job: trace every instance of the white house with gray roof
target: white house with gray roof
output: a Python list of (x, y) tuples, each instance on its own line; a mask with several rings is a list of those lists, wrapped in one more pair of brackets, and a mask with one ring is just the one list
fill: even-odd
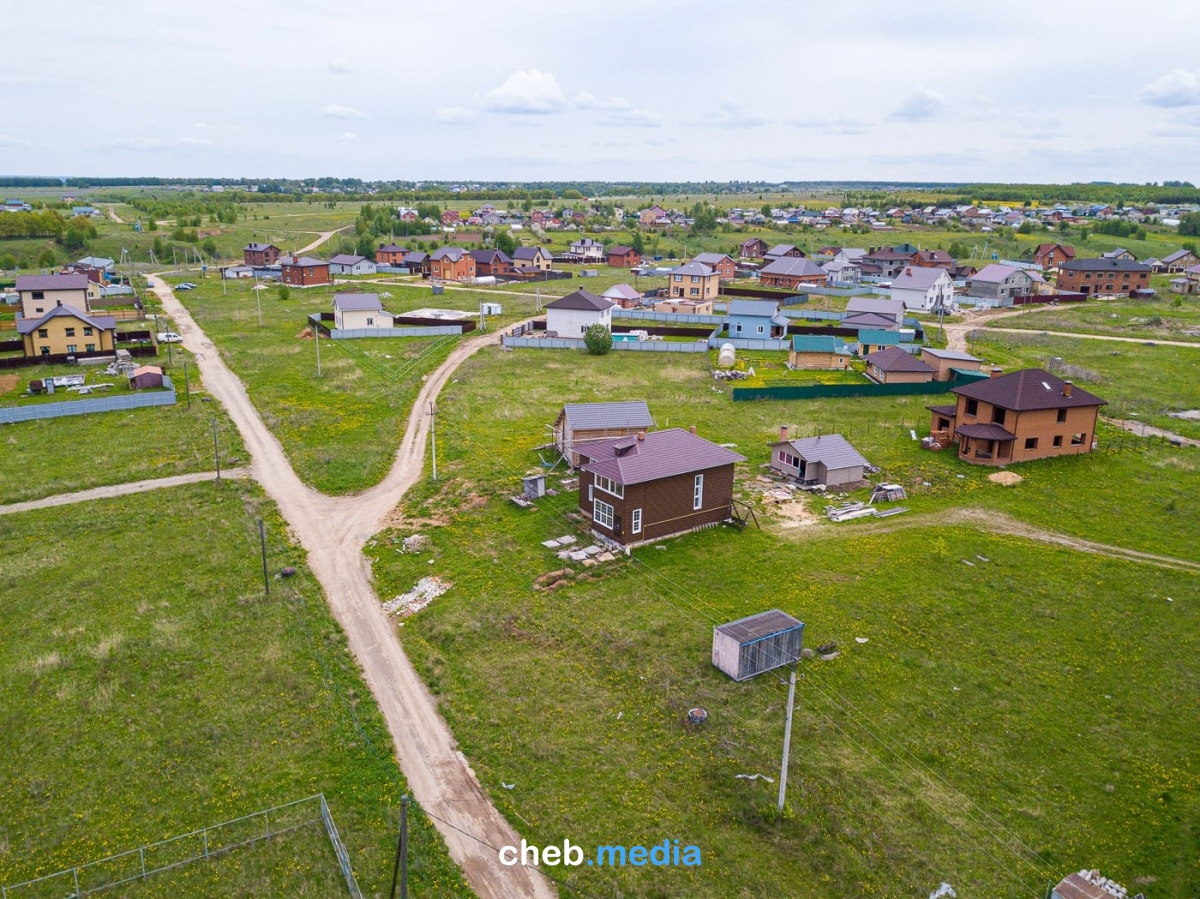
[(905, 310), (934, 311), (938, 309), (949, 310), (954, 303), (954, 281), (944, 268), (930, 268), (914, 266), (908, 266), (893, 280), (889, 298), (902, 302)]
[(546, 331), (559, 337), (575, 339), (582, 339), (587, 328), (592, 325), (599, 324), (611, 330), (611, 311), (615, 304), (610, 300), (581, 289), (546, 305), (547, 318)]
[(335, 330), (354, 330), (376, 328), (393, 328), (392, 316), (384, 311), (377, 293), (339, 293), (334, 296), (333, 305), (335, 320)]

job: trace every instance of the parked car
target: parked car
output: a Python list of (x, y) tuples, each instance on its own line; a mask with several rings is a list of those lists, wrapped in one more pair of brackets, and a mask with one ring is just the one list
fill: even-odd
[(174, 332), (158, 332), (157, 337), (157, 341), (160, 343), (181, 343), (182, 339), (180, 335)]
[(194, 289), (198, 286), (191, 282), (181, 282), (175, 286), (174, 290), (189, 290)]

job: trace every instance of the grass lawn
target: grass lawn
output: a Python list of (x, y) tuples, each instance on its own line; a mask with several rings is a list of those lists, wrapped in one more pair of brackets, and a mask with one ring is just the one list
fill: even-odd
[(1194, 298), (1182, 298), (1161, 294), (1144, 300), (1135, 298), (1091, 301), (1084, 303), (1051, 307), (1033, 314), (1001, 319), (992, 323), (993, 327), (1072, 332), (1163, 340), (1200, 341), (1200, 301)]
[[(701, 846), (705, 865), (698, 869), (573, 869), (567, 882), (592, 895), (723, 897), (794, 894), (796, 882), (817, 883), (820, 896), (921, 895), (945, 879), (963, 895), (1036, 896), (1064, 873), (1103, 861), (1105, 873), (1158, 897), (1187, 897), (1198, 889), (1193, 840), (1200, 817), (1200, 755), (1192, 733), (1200, 705), (1193, 656), (1200, 644), (1194, 576), (1123, 564), (960, 528), (933, 527), (871, 535), (820, 525), (806, 540), (768, 531), (717, 529), (645, 549), (592, 574), (593, 580), (550, 593), (532, 590), (534, 578), (562, 565), (538, 541), (573, 531), (560, 513), (575, 503), (568, 492), (526, 512), (495, 498), (430, 529), (431, 547), (417, 556), (393, 551), (404, 530), (380, 536), (373, 549), (382, 595), (401, 592), (432, 571), (456, 584), (403, 628), (402, 636), (486, 788), (528, 839), (546, 843), (660, 843), (664, 838)], [(786, 691), (773, 675), (736, 685), (709, 665), (712, 626), (716, 623), (777, 606), (806, 622), (805, 645), (838, 642), (839, 659), (801, 663), (786, 818), (774, 814), (775, 786), (736, 775), (777, 775)], [(709, 724), (689, 731), (683, 716), (694, 705), (709, 710)]]
[[(366, 895), (386, 890), (399, 799), (405, 790), (384, 725), (298, 548), (289, 545), (282, 520), (253, 484), (227, 482), (218, 488), (205, 484), (0, 518), (5, 554), (0, 642), (1, 721), (7, 737), (0, 772), (0, 884), (21, 881), (320, 792), (325, 794)], [(278, 845), (241, 850), (216, 864), (194, 865), (127, 895), (344, 895), (339, 869), (320, 831), (302, 831)], [(418, 814), (414, 834), (415, 896), (466, 895), (437, 835)], [(267, 520), (270, 567), (297, 566), (297, 577), (272, 582), (270, 598), (263, 597), (256, 515)]]
[(1084, 388), (1109, 401), (1100, 414), (1116, 418), (1131, 418), (1193, 438), (1200, 438), (1200, 422), (1171, 418), (1166, 413), (1200, 408), (1200, 392), (1195, 388), (1200, 374), (1200, 349), (1168, 346), (1154, 346), (1061, 337), (1039, 334), (1005, 334), (979, 329), (972, 336), (972, 352), (1009, 370), (1032, 366), (1051, 368), (1058, 357), (1069, 368), (1059, 376), (1072, 378)]
[(207, 334), (217, 344), (230, 368), (245, 382), (250, 397), (269, 428), (279, 438), (300, 478), (323, 492), (342, 493), (364, 489), (379, 481), (389, 467), (423, 376), (437, 366), (455, 345), (457, 338), (396, 338), (320, 341), (322, 376), (317, 377), (315, 341), (299, 337), (310, 313), (329, 310), (334, 287), (292, 291), (288, 300), (280, 300), (277, 289), (261, 291), (262, 326), (251, 282), (231, 282), (223, 296), (221, 284), (210, 278), (193, 290), (176, 294)]

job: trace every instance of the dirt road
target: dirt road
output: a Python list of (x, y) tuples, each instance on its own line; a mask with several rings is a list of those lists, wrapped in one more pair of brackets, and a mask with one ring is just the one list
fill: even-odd
[(1170, 431), (1149, 425), (1142, 421), (1103, 418), (1106, 422), (1134, 434), (1144, 437), (1150, 436), (1163, 438), (1182, 446), (1200, 447), (1200, 440), (1185, 437)]
[(317, 232), (319, 236), (312, 242), (296, 251), (297, 254), (309, 252), (324, 243), (331, 239), (334, 235), (353, 227), (353, 225), (329, 231), (321, 232)]
[[(120, 496), (200, 482), (215, 480), (215, 472), (200, 472), (101, 487), (12, 504), (0, 505), (0, 515), (13, 514), (33, 510)], [(235, 479), (248, 478), (251, 474), (250, 469), (245, 467), (222, 470), (221, 478)]]
[(489, 801), (439, 712), (436, 703), (401, 648), (394, 621), (385, 614), (374, 591), (362, 547), (411, 485), (421, 477), (429, 422), (425, 410), (458, 365), (482, 347), (499, 342), (500, 330), (462, 342), (427, 380), (416, 402), (393, 466), (379, 486), (352, 497), (328, 497), (300, 482), (275, 437), (270, 433), (252, 405), (242, 382), (230, 371), (211, 342), (161, 279), (150, 275), (150, 281), (183, 338), (183, 346), (195, 355), (206, 389), (223, 404), (239, 430), (252, 460), (251, 473), (277, 505), (307, 552), (309, 566), (323, 586), (330, 608), (342, 627), (381, 710), (396, 747), (399, 763), (419, 804), (433, 816), (451, 855), (480, 899), (520, 899), (557, 895), (547, 879), (531, 868), (500, 866), (493, 847), (520, 843), (520, 837)]

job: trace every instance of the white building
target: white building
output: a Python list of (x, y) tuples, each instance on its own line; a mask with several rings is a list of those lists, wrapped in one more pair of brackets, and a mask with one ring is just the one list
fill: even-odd
[(377, 293), (340, 293), (334, 295), (333, 304), (336, 330), (353, 330), (375, 328), (389, 328), (393, 326), (392, 316), (384, 311)]
[(587, 328), (594, 324), (601, 324), (611, 330), (611, 310), (615, 304), (609, 300), (580, 289), (547, 305), (547, 323), (546, 330), (564, 338), (582, 339)]
[(376, 274), (376, 266), (375, 262), (359, 255), (340, 254), (329, 259), (330, 274), (346, 274), (355, 275)]
[(592, 262), (599, 263), (605, 262), (607, 258), (602, 244), (590, 238), (582, 238), (571, 243), (569, 250), (570, 254), (577, 262), (586, 263)]
[(893, 281), (890, 293), (891, 299), (902, 301), (906, 310), (934, 311), (940, 308), (948, 311), (954, 303), (954, 282), (948, 272), (942, 268), (907, 266)]

